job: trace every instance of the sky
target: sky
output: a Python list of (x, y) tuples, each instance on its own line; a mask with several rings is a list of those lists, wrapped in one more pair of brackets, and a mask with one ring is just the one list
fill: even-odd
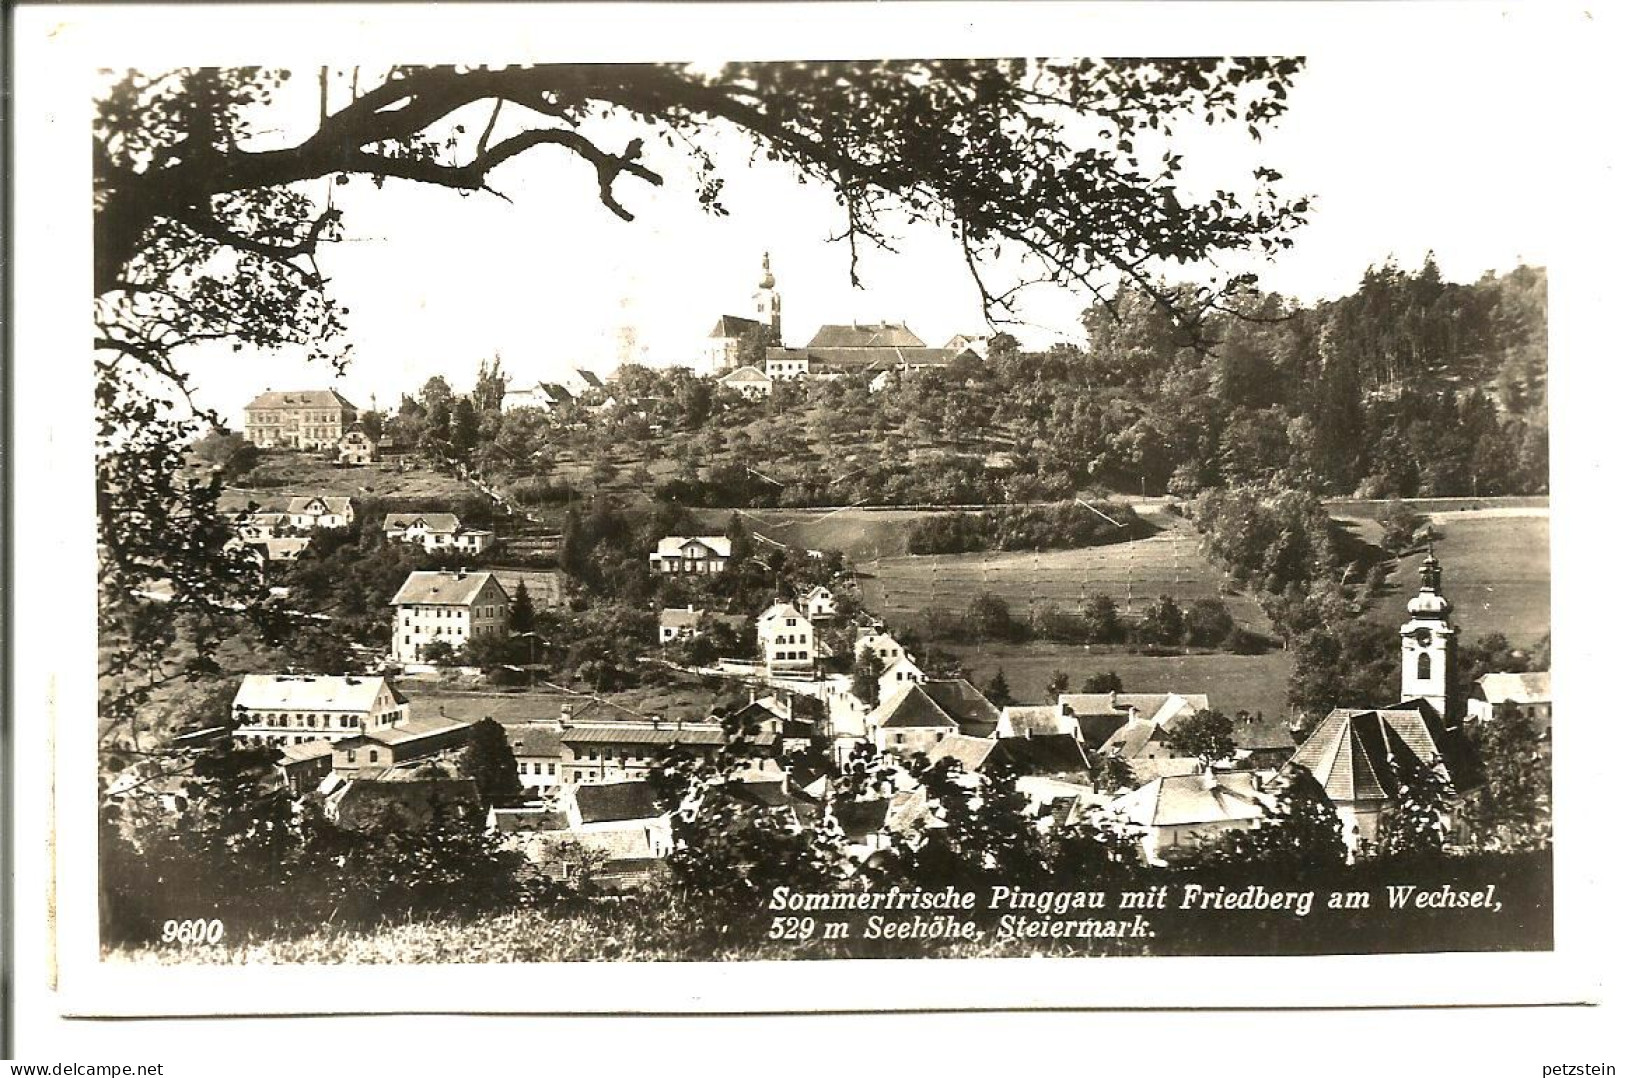
[[(823, 323), (901, 321), (934, 346), (956, 333), (988, 332), (971, 281), (950, 238), (924, 226), (901, 230), (897, 253), (862, 251), (859, 289), (849, 285), (845, 244), (830, 240), (843, 224), (827, 190), (797, 183), (788, 168), (758, 162), (742, 168), (743, 148), (723, 140), (724, 218), (697, 208), (692, 175), (680, 157), (651, 159), (667, 180), (660, 189), (623, 177), (616, 191), (637, 219), (624, 223), (599, 204), (590, 166), (562, 150), (539, 148), (508, 163), (490, 177), (505, 199), (392, 182), (382, 190), (362, 181), (332, 190), (345, 215), (347, 239), (324, 249), (319, 259), (347, 318), (355, 360), (342, 378), (296, 354), (188, 357), (206, 402), (233, 416), (259, 390), (334, 386), (360, 407), (388, 407), (439, 373), (461, 392), (471, 387), (480, 362), (498, 355), (514, 386), (554, 379), (576, 365), (607, 374), (627, 356), (653, 364), (691, 362), (720, 314), (749, 315), (763, 252), (769, 252), (782, 301), (785, 344), (800, 345)], [(1250, 190), (1247, 172), (1265, 162), (1285, 175), (1281, 189), (1313, 198), (1309, 223), (1295, 233), (1296, 247), (1270, 262), (1251, 256), (1225, 265), (1258, 272), (1265, 287), (1309, 302), (1352, 292), (1366, 268), (1390, 258), (1413, 270), (1431, 249), (1447, 281), (1549, 260), (1551, 162), (1541, 152), (1546, 104), (1524, 79), (1511, 78), (1516, 43), (1501, 36), (1456, 51), (1397, 44), (1374, 65), (1369, 53), (1346, 50), (1311, 55), (1289, 96), (1288, 114), (1255, 146), (1242, 131), (1200, 132), (1185, 149), (1190, 175)], [(1077, 324), (1087, 297), (1052, 289), (1032, 294), (1012, 332), (1031, 348), (1082, 337)]]

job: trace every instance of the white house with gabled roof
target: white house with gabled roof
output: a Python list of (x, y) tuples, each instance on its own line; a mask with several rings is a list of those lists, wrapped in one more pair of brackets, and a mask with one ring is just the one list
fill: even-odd
[(354, 523), (355, 513), (351, 498), (347, 496), (320, 496), (290, 498), (286, 513), (289, 528), (299, 531), (307, 531), (319, 528), (339, 528)]
[(509, 597), (493, 573), (458, 571), (416, 571), (411, 573), (391, 601), (395, 609), (390, 658), (401, 663), (422, 662), (424, 648), (438, 640), (457, 650), (476, 638), (508, 635)]
[(900, 658), (908, 656), (905, 648), (890, 634), (882, 629), (872, 629), (858, 633), (854, 641), (854, 659), (860, 657), (866, 649), (885, 666)]
[(473, 554), (480, 554), (494, 544), (494, 532), (486, 529), (465, 528), (455, 513), (389, 513), (384, 517), (383, 528), (386, 538), (392, 541), (410, 542), (431, 553), (452, 551)]
[(650, 571), (668, 574), (706, 575), (724, 572), (732, 556), (731, 540), (725, 536), (670, 536), (659, 539), (656, 550), (649, 555)]
[(767, 667), (811, 668), (816, 657), (816, 643), (813, 623), (804, 613), (791, 603), (780, 601), (767, 608), (757, 619), (758, 650)]

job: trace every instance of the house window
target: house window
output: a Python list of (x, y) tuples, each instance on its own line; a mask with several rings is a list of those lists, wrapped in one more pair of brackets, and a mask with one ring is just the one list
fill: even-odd
[(347, 750), (347, 762), (352, 763), (356, 763), (356, 751), (352, 749), (353, 750)]
[(369, 762), (377, 763), (379, 755), (377, 750), (369, 750)]

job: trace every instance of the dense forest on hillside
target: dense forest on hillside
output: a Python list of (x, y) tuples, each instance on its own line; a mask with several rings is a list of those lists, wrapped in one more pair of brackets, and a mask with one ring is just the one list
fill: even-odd
[(1089, 344), (1030, 353), (1008, 334), (994, 337), (984, 361), (917, 373), (874, 391), (868, 375), (780, 386), (769, 400), (750, 401), (684, 369), (622, 368), (608, 386), (608, 400), (591, 398), (553, 411), (499, 411), (507, 376), (498, 362), (485, 367), (473, 392), (461, 397), (438, 377), (404, 400), (386, 425), (399, 440), (462, 460), (532, 504), (570, 501), (587, 491), (633, 489), (693, 506), (984, 504), (1062, 499), (1081, 488), (1192, 495), (1206, 488), (1258, 484), (1325, 495), (1466, 496), (1543, 493), (1547, 485), (1545, 270), (1528, 266), (1466, 284), (1446, 283), (1431, 258), (1414, 274), (1391, 264), (1371, 268), (1353, 295), (1307, 307), (1276, 295), (1254, 295), (1239, 309), (1210, 311), (1196, 340), (1151, 299), (1128, 291), (1093, 307), (1083, 318)]

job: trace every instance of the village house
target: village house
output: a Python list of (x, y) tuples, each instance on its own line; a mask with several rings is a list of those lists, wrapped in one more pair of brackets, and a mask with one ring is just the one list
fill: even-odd
[(564, 791), (557, 807), (494, 808), (488, 818), (491, 829), (503, 837), (504, 846), (523, 852), (543, 873), (557, 880), (579, 881), (582, 873), (596, 866), (592, 881), (600, 885), (634, 887), (646, 883), (673, 847), (669, 815), (661, 810), (654, 790), (647, 782), (635, 781), (576, 788)]
[(1060, 704), (1032, 706), (1008, 705), (1000, 712), (994, 736), (998, 738), (1062, 735), (1077, 739), (1081, 737), (1077, 717)]
[(706, 612), (697, 610), (691, 604), (683, 608), (662, 608), (658, 618), (658, 641), (663, 645), (682, 639), (691, 638), (698, 633), (700, 621)]
[(750, 400), (760, 400), (769, 396), (772, 391), (773, 380), (758, 367), (754, 365), (745, 365), (733, 369), (718, 379), (718, 385), (734, 390)]
[(501, 397), (500, 408), (502, 412), (531, 408), (549, 413), (574, 402), (574, 396), (563, 384), (540, 382), (530, 388), (508, 388)]
[(344, 432), (337, 444), (337, 460), (340, 465), (349, 466), (358, 466), (377, 462), (379, 458), (379, 448), (378, 441), (359, 425), (354, 425)]
[(1114, 732), (1135, 719), (1164, 729), (1174, 723), (1211, 708), (1208, 695), (1196, 693), (1063, 693), (1058, 696), (1057, 703), (1063, 715), (1068, 715), (1076, 720), (1079, 736), (1090, 750), (1099, 749)]
[(1510, 710), (1532, 721), (1539, 730), (1549, 730), (1552, 716), (1552, 700), (1550, 671), (1520, 673), (1487, 673), (1474, 682), (1466, 703), (1466, 714), (1472, 721), (1489, 722)]
[(383, 528), (386, 538), (392, 541), (408, 542), (420, 546), (429, 553), (454, 552), (476, 555), (482, 553), (494, 544), (494, 532), (489, 530), (465, 528), (455, 513), (389, 513), (384, 517)]
[(310, 538), (302, 536), (272, 537), (244, 539), (235, 536), (228, 539), (222, 548), (227, 551), (246, 549), (251, 557), (262, 569), (268, 565), (296, 561), (310, 544)]
[(505, 729), (521, 783), (524, 787), (543, 792), (554, 790), (566, 784), (561, 771), (565, 756), (561, 725), (556, 721), (538, 721), (507, 725)]
[(1231, 737), (1236, 746), (1233, 762), (1249, 770), (1258, 771), (1278, 768), (1289, 760), (1298, 747), (1285, 720), (1242, 712), (1233, 717)]
[(797, 605), (810, 619), (819, 620), (831, 618), (836, 614), (837, 606), (834, 594), (827, 586), (819, 585), (807, 590), (798, 597)]
[(950, 734), (927, 751), (928, 758), (933, 764), (950, 757), (956, 759), (967, 773), (978, 774), (994, 767), (1010, 768), (1017, 776), (1087, 775), (1090, 771), (1090, 761), (1076, 738), (1067, 735), (1041, 734), (1010, 738), (990, 738)]
[(699, 536), (693, 537), (669, 536), (659, 539), (656, 550), (649, 555), (650, 571), (668, 574), (704, 575), (720, 573), (726, 570), (732, 554), (731, 540), (724, 536)]
[(476, 638), (508, 635), (509, 597), (492, 573), (459, 571), (413, 571), (390, 602), (395, 610), (390, 656), (396, 663), (422, 663), (424, 648), (438, 640), (457, 651)]
[(884, 668), (878, 676), (878, 698), (882, 701), (902, 689), (927, 680), (924, 671), (906, 655), (894, 660)]
[(339, 528), (351, 525), (356, 517), (351, 498), (344, 496), (326, 496), (304, 497), (290, 498), (285, 514), (289, 529), (302, 532), (320, 528)]
[(568, 371), (560, 383), (567, 393), (577, 401), (594, 394), (603, 394), (606, 388), (602, 380), (595, 372), (580, 367)]
[(914, 683), (884, 699), (866, 718), (868, 738), (879, 750), (905, 759), (917, 752), (927, 752), (949, 735), (958, 732), (958, 726), (950, 715), (928, 695), (920, 684)]
[(893, 847), (893, 841), (886, 822), (893, 811), (891, 798), (871, 798), (864, 800), (838, 802), (832, 806), (830, 812), (845, 841), (845, 854), (860, 862), (865, 861), (876, 853)]
[(854, 641), (854, 658), (860, 658), (866, 649), (879, 660), (883, 667), (897, 659), (906, 656), (907, 652), (897, 640), (884, 630), (868, 630), (858, 634)]
[(238, 538), (246, 542), (257, 542), (269, 538), (287, 536), (292, 529), (286, 512), (243, 512), (235, 518), (234, 525)]
[(343, 432), (356, 422), (358, 412), (354, 406), (333, 389), (307, 391), (277, 392), (267, 390), (249, 403), (245, 410), (245, 438), (255, 446), (262, 449), (286, 447), (310, 450), (325, 450), (336, 446)]
[(1148, 863), (1162, 865), (1183, 854), (1193, 854), (1230, 831), (1256, 828), (1264, 818), (1271, 798), (1261, 787), (1259, 774), (1249, 771), (1215, 772), (1210, 768), (1195, 774), (1160, 777), (1112, 801), (1103, 812), (1104, 817), (1139, 830), (1142, 854)]
[(297, 798), (318, 787), (333, 770), (332, 744), (325, 740), (316, 739), (283, 746), (281, 754), (275, 764), (276, 771), (285, 788)]
[(233, 701), (232, 712), (236, 722), (235, 737), (245, 743), (284, 746), (374, 732), (402, 724), (410, 718), (410, 704), (386, 678), (343, 675), (282, 675), (246, 674)]
[(364, 778), (383, 777), (385, 772), (460, 749), (468, 742), (472, 729), (470, 724), (434, 716), (420, 716), (395, 725), (364, 732), (334, 741), (332, 745), (332, 770), (347, 776), (356, 774)]
[(812, 720), (797, 716), (797, 695), (788, 693), (784, 701), (774, 696), (757, 697), (742, 707), (728, 714), (728, 719), (737, 729), (747, 732), (757, 747), (768, 753), (794, 753), (811, 747), (812, 740), (817, 731)]
[(988, 737), (993, 735), (999, 720), (999, 711), (969, 680), (962, 678), (926, 678), (918, 683), (926, 694), (946, 713), (953, 719), (962, 734), (977, 737)]
[(815, 630), (810, 619), (792, 604), (781, 601), (773, 604), (758, 617), (756, 628), (759, 655), (770, 671), (777, 668), (811, 669), (816, 657)]

